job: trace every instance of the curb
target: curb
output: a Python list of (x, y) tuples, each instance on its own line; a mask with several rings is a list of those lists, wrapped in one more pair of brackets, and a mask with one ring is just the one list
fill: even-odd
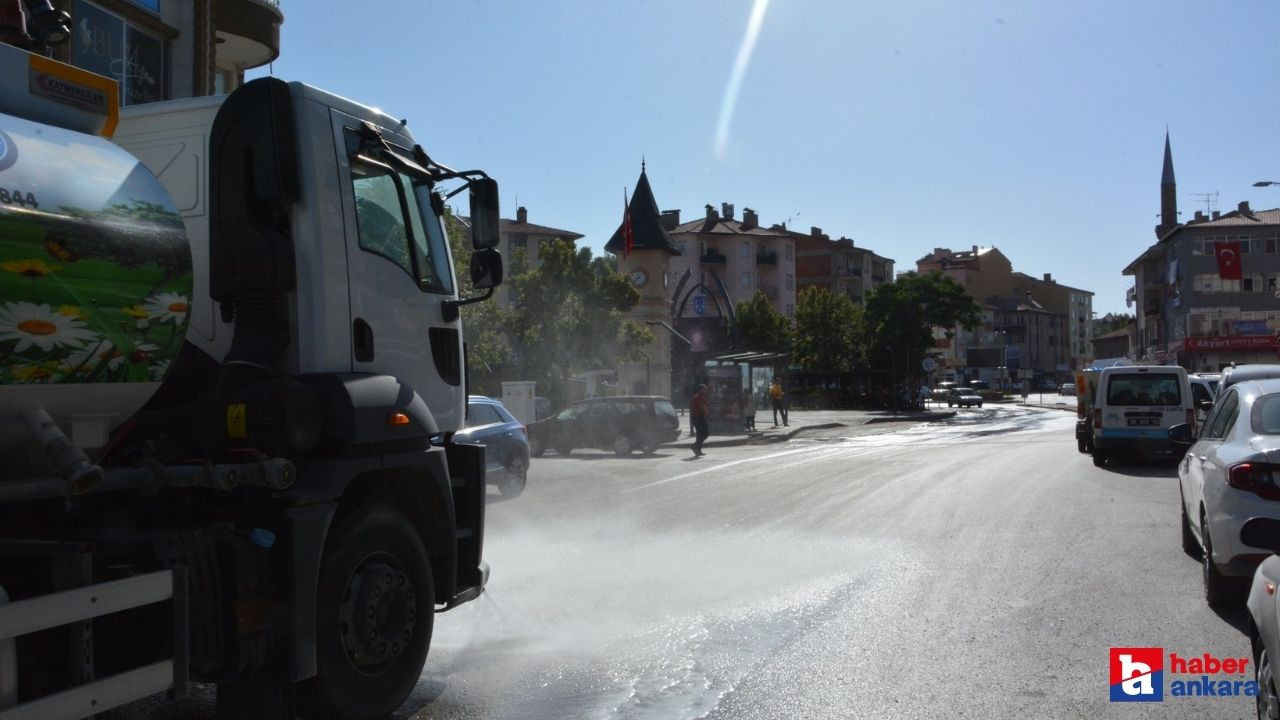
[(953, 411), (933, 413), (926, 415), (908, 415), (888, 417), (877, 417), (868, 419), (861, 424), (865, 425), (894, 422), (926, 422), (936, 420), (949, 419), (955, 417), (957, 413)]

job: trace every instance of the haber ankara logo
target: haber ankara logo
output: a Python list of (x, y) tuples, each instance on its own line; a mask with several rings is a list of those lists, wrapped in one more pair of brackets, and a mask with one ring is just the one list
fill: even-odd
[(1109, 672), (1110, 698), (1111, 702), (1163, 702), (1164, 687), (1163, 678), (1163, 648), (1121, 648), (1111, 647), (1110, 652)]

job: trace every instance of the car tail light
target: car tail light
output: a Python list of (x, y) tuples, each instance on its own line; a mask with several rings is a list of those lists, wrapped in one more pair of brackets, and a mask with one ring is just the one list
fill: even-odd
[(1094, 409), (1094, 427), (1100, 429), (1102, 428), (1102, 411), (1099, 409)]
[(528, 437), (528, 430), (527, 425), (522, 424), (520, 429), (527, 440)]
[(1275, 483), (1278, 466), (1264, 463), (1242, 463), (1230, 467), (1227, 474), (1228, 484), (1232, 487), (1252, 493), (1269, 500), (1280, 500), (1280, 488)]

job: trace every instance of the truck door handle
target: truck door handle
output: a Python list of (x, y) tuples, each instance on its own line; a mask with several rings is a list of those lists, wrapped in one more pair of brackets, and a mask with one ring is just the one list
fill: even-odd
[(363, 318), (356, 318), (353, 323), (352, 339), (353, 345), (353, 352), (357, 362), (372, 362), (374, 358), (374, 340), (372, 328)]

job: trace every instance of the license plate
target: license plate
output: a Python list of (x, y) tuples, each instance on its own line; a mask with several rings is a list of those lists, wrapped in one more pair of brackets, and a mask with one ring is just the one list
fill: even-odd
[(1130, 426), (1158, 426), (1161, 421), (1157, 418), (1128, 418), (1126, 423)]

